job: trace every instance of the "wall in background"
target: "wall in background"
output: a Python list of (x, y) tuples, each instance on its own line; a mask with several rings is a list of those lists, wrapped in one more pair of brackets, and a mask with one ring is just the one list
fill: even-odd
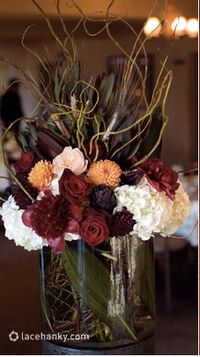
[[(0, 47), (0, 56), (4, 57), (13, 62), (19, 66), (23, 69), (30, 68), (35, 78), (36, 78), (38, 68), (37, 63), (33, 56), (26, 52), (22, 47), (19, 39), (14, 38), (9, 40), (1, 40)], [(13, 78), (17, 78), (21, 79), (23, 78), (22, 74), (18, 71), (12, 66), (2, 62), (0, 62), (0, 87), (1, 91), (6, 88), (9, 79)], [(25, 115), (30, 115), (31, 112), (36, 104), (36, 101), (28, 89), (27, 83), (25, 82), (26, 87), (21, 86), (20, 91), (22, 100), (22, 104), (23, 110)]]
[[(163, 158), (172, 163), (180, 163), (187, 167), (191, 167), (191, 163), (197, 161), (197, 141), (198, 139), (197, 126), (197, 63), (194, 59), (197, 54), (197, 41), (193, 39), (184, 38), (175, 41), (172, 50), (168, 63), (168, 68), (172, 69), (173, 73), (173, 80), (167, 103), (167, 113), (169, 117), (169, 121), (165, 132), (163, 144)], [(167, 48), (170, 48), (169, 40), (159, 39), (148, 44), (148, 52), (154, 54), (155, 68), (155, 74), (159, 67), (159, 56), (162, 56), (167, 53)], [(156, 54), (156, 46), (159, 50)]]
[[(115, 14), (129, 18), (136, 19), (140, 18), (143, 19), (147, 17), (150, 11), (154, 6), (154, 15), (159, 16), (163, 11), (165, 0), (159, 0), (156, 4), (155, 0), (115, 0), (110, 11)], [(40, 13), (31, 0), (20, 0), (16, 6), (16, 0), (0, 0), (0, 16), (5, 19), (14, 18), (20, 19), (29, 17), (33, 19), (40, 17)], [(180, 16), (181, 15), (192, 17), (196, 16), (198, 5), (197, 0), (168, 0), (167, 4), (169, 10)], [(86, 15), (99, 11), (105, 11), (111, 2), (111, 0), (76, 0), (76, 2), (82, 9)], [(37, 1), (51, 17), (56, 15), (56, 0), (38, 0)], [(66, 16), (71, 17), (78, 16), (77, 10), (72, 6), (66, 6), (73, 3), (69, 0), (62, 0), (60, 1), (62, 13)]]

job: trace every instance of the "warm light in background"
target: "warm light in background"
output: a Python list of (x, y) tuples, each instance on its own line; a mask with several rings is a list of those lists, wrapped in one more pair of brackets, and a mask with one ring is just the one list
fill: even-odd
[(172, 29), (176, 36), (181, 36), (185, 34), (185, 33), (187, 22), (186, 18), (181, 16), (182, 17), (176, 17), (173, 21), (171, 25), (171, 29)]
[(186, 32), (189, 37), (197, 37), (198, 33), (198, 29), (199, 25), (198, 23), (198, 19), (194, 18), (192, 18), (188, 20), (186, 26)]
[(152, 17), (148, 19), (144, 27), (144, 32), (146, 36), (155, 37), (159, 36), (161, 29), (161, 23), (158, 17)]
[[(198, 28), (199, 24), (197, 18), (193, 18), (187, 19), (185, 17), (181, 16), (177, 16), (171, 23), (169, 21), (161, 22), (161, 20), (157, 17), (150, 17), (146, 22), (143, 29), (146, 36), (151, 37), (155, 37), (153, 38), (160, 36), (161, 34), (167, 37), (170, 36), (175, 35), (176, 37), (180, 37), (186, 35), (189, 37), (193, 38), (197, 37), (198, 33)], [(169, 22), (169, 27), (172, 31), (169, 32), (166, 26), (164, 25)]]

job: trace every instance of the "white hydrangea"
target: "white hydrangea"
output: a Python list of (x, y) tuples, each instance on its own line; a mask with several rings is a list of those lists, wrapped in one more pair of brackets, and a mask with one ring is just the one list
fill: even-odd
[(70, 241), (77, 240), (81, 239), (80, 235), (78, 234), (69, 233), (65, 233), (64, 238), (66, 241)]
[(184, 189), (182, 184), (180, 182), (180, 185), (175, 194), (175, 199), (173, 203), (173, 210), (170, 218), (163, 227), (162, 230), (162, 235), (169, 236), (175, 233), (179, 227), (179, 226), (183, 224), (185, 220), (190, 213), (191, 209), (191, 203), (188, 195)]
[(58, 195), (60, 194), (59, 189), (59, 181), (60, 177), (56, 176), (55, 175), (49, 187), (51, 190), (54, 196)]
[(48, 246), (47, 241), (39, 236), (30, 228), (24, 225), (22, 219), (22, 215), (24, 211), (18, 207), (13, 196), (10, 196), (7, 201), (3, 203), (2, 207), (0, 209), (0, 214), (3, 220), (5, 229), (5, 235), (9, 240), (14, 240), (16, 245), (24, 247), (28, 251), (41, 249), (44, 246)]
[(136, 222), (133, 228), (133, 231), (129, 234), (135, 234), (139, 236), (142, 240), (148, 240), (154, 233), (159, 232), (166, 226), (172, 214), (173, 210), (173, 201), (169, 199), (167, 195), (163, 192), (159, 192), (154, 189), (148, 182), (146, 178), (143, 178), (138, 185), (134, 186), (124, 185), (115, 189), (115, 193), (117, 200), (117, 206), (114, 211), (121, 211), (125, 207), (132, 213)]

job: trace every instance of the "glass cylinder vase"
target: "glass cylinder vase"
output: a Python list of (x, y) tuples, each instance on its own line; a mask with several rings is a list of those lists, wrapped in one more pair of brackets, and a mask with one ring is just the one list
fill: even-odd
[(154, 354), (155, 307), (153, 241), (144, 242), (136, 236), (127, 236), (121, 237), (114, 237), (99, 247), (93, 248), (88, 246), (81, 240), (68, 242), (63, 253), (57, 256), (48, 248), (43, 248), (41, 255), (41, 296), (43, 315), (45, 341), (43, 341), (43, 354)]

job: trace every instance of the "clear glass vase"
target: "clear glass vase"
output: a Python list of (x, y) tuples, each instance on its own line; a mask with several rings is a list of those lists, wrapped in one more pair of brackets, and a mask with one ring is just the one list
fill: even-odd
[(49, 339), (55, 344), (70, 347), (96, 349), (103, 349), (124, 346), (137, 343), (154, 334), (155, 320), (154, 270), (153, 241), (142, 242), (137, 236), (125, 236), (123, 237), (112, 238), (101, 247), (93, 248), (86, 246), (82, 240), (68, 243), (63, 253), (59, 255), (52, 253), (49, 248), (44, 248), (41, 254), (41, 294), (44, 324), (44, 332), (49, 335)]

